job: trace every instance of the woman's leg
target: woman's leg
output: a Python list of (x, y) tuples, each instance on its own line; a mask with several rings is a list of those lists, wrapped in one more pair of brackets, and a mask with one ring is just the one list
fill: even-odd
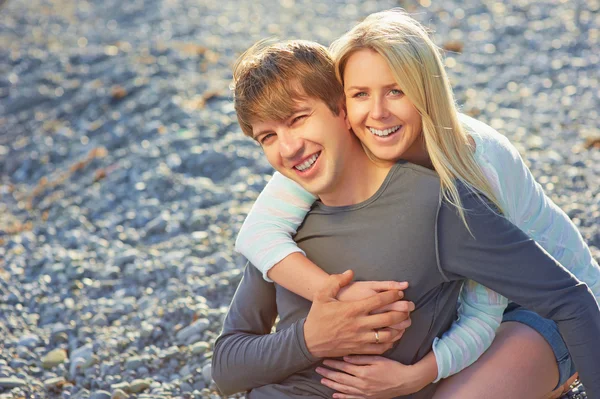
[(484, 398), (488, 399), (499, 398), (546, 398), (550, 392), (554, 390), (559, 380), (559, 372), (555, 355), (551, 347), (542, 335), (527, 325), (517, 322), (508, 321), (502, 323), (490, 348), (472, 365), (459, 373), (440, 382), (434, 398), (438, 399), (453, 398)]

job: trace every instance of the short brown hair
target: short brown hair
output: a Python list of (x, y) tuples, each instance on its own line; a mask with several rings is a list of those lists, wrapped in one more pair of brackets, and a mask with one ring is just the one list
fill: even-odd
[(233, 68), (233, 78), (234, 104), (240, 126), (245, 135), (253, 137), (251, 123), (273, 120), (281, 121), (287, 118), (293, 113), (297, 101), (306, 97), (310, 97), (322, 100), (335, 115), (339, 115), (341, 102), (344, 96), (343, 88), (336, 79), (333, 62), (326, 48), (315, 42), (296, 40), (278, 43), (273, 43), (268, 40), (260, 40), (239, 57)]

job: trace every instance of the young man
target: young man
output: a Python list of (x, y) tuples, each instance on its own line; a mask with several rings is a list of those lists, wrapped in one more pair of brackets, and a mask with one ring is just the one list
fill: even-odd
[[(463, 189), (461, 200), (468, 211), (469, 233), (451, 205), (439, 202), (440, 191), (439, 180), (434, 172), (405, 162), (389, 165), (372, 163), (349, 128), (342, 105), (343, 93), (335, 80), (330, 59), (322, 46), (307, 42), (290, 42), (285, 44), (252, 47), (235, 67), (235, 101), (241, 128), (259, 142), (272, 166), (319, 198), (294, 239), (310, 258), (330, 273), (341, 273), (352, 264), (359, 279), (411, 281), (405, 296), (415, 303), (417, 309), (411, 315), (412, 325), (384, 357), (409, 365), (403, 378), (412, 381), (413, 385), (389, 391), (390, 396), (399, 396), (424, 388), (412, 397), (432, 397), (436, 386), (427, 385), (431, 346), (434, 339), (449, 328), (456, 315), (456, 303), (463, 278), (473, 279), (516, 302), (556, 321), (590, 394), (600, 392), (600, 349), (593, 345), (600, 333), (600, 311), (592, 293), (523, 233), (488, 207), (474, 194)], [(360, 343), (381, 341), (373, 329), (394, 325), (401, 317), (393, 314), (375, 319), (367, 313), (386, 302), (394, 300), (388, 292), (369, 302), (343, 304), (334, 301), (335, 287), (317, 296), (313, 304), (275, 284), (265, 282), (257, 268), (247, 267), (226, 319), (222, 336), (216, 341), (213, 362), (213, 377), (224, 393), (251, 390), (248, 398), (312, 398), (331, 397), (333, 391), (320, 383), (321, 377), (315, 370), (321, 358), (363, 352)], [(385, 344), (389, 347), (398, 337), (388, 329)], [(269, 334), (277, 315), (280, 319), (276, 333)], [(348, 275), (339, 279), (347, 284)]]

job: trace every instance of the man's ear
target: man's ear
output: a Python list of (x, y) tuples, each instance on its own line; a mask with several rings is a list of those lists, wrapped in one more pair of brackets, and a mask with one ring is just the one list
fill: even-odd
[(348, 116), (345, 101), (341, 101), (340, 104), (340, 111), (343, 115), (347, 129), (351, 131), (351, 127)]

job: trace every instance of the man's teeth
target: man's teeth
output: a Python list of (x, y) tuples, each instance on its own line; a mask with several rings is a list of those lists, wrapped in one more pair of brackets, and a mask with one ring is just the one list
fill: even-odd
[(384, 137), (390, 135), (390, 134), (395, 132), (401, 128), (400, 124), (399, 126), (394, 127), (383, 130), (378, 130), (374, 128), (369, 128), (370, 132), (378, 136)]
[(304, 162), (302, 164), (295, 166), (296, 169), (300, 171), (303, 171), (307, 169), (313, 165), (317, 159), (319, 157), (320, 153), (317, 153), (312, 156)]

